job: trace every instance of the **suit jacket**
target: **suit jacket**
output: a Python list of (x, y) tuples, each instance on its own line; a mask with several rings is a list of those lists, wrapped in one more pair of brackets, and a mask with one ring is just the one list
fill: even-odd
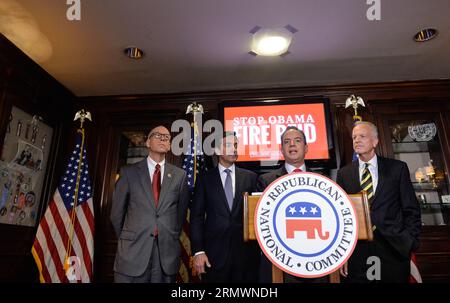
[(219, 270), (224, 266), (230, 252), (233, 249), (234, 262), (238, 264), (242, 261), (242, 266), (248, 261), (246, 257), (250, 253), (248, 245), (243, 242), (243, 192), (253, 192), (256, 184), (257, 175), (250, 171), (235, 167), (235, 193), (231, 212), (228, 205), (225, 193), (220, 176), (218, 166), (206, 172), (197, 180), (193, 202), (190, 211), (190, 223), (191, 245), (193, 254), (200, 251), (205, 251), (212, 266), (215, 270)]
[(114, 267), (114, 271), (131, 276), (138, 276), (144, 273), (151, 257), (153, 245), (155, 227), (158, 227), (158, 241), (161, 265), (166, 275), (173, 275), (178, 272), (180, 261), (180, 249), (179, 238), (186, 214), (189, 198), (189, 193), (185, 171), (166, 162), (158, 206), (155, 206), (150, 177), (146, 158), (138, 163), (121, 168), (120, 177), (116, 184), (111, 211), (111, 221), (118, 239), (118, 244)]
[(287, 173), (284, 163), (280, 168), (271, 172), (263, 174), (264, 175), (259, 176), (257, 183), (257, 190), (258, 192), (262, 192), (275, 180), (282, 176), (286, 175)]
[[(398, 160), (378, 157), (378, 184), (371, 205), (371, 219), (379, 234), (386, 239), (389, 244), (403, 256), (409, 258), (411, 251), (416, 250), (419, 246), (419, 236), (421, 229), (421, 211), (411, 182), (408, 168), (406, 163)], [(361, 191), (359, 175), (359, 161), (355, 161), (339, 170), (337, 174), (337, 182), (348, 194), (353, 194)]]

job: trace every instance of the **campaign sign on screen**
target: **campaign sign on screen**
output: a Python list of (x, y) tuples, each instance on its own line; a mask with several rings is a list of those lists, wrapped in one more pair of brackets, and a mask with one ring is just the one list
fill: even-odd
[(224, 114), (225, 130), (235, 132), (239, 140), (239, 146), (238, 151), (239, 157), (238, 161), (267, 161), (283, 159), (280, 148), (281, 144), (281, 135), (288, 126), (295, 126), (304, 131), (308, 147), (308, 152), (305, 159), (318, 159), (322, 160), (329, 159), (329, 151), (326, 122), (325, 108), (323, 103), (309, 103), (307, 104), (296, 104), (274, 105), (227, 107), (224, 108)]

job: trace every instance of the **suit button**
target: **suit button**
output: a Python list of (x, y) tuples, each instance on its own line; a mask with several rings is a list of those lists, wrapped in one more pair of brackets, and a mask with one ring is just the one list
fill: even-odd
[(158, 215), (157, 213), (156, 218), (159, 218), (159, 214)]

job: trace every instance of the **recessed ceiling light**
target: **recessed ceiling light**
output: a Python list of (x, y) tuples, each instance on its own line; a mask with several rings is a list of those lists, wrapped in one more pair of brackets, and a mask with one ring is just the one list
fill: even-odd
[(428, 41), (432, 39), (437, 36), (438, 32), (436, 29), (432, 28), (428, 28), (426, 29), (420, 30), (419, 32), (415, 34), (414, 39), (417, 42), (423, 42)]
[(251, 50), (250, 54), (264, 56), (281, 56), (287, 53), (292, 39), (292, 34), (298, 30), (289, 25), (283, 28), (271, 29), (261, 29), (260, 27), (256, 27), (249, 32), (253, 35), (252, 37)]
[(283, 53), (287, 50), (290, 43), (289, 39), (285, 37), (277, 35), (273, 36), (267, 35), (258, 40), (255, 44), (254, 50), (257, 54), (265, 56), (277, 56)]
[(126, 56), (132, 59), (140, 59), (143, 57), (144, 53), (142, 50), (136, 47), (126, 47), (128, 48), (124, 49), (124, 52)]

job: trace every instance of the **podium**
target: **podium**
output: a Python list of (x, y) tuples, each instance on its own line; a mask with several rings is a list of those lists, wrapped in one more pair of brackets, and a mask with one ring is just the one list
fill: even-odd
[[(358, 240), (362, 240), (373, 241), (373, 232), (367, 195), (367, 192), (363, 191), (356, 194), (348, 194), (355, 209), (358, 221), (359, 230), (358, 231)], [(249, 241), (256, 240), (256, 235), (254, 227), (254, 217), (256, 206), (261, 195), (251, 195), (245, 191), (243, 202), (243, 232), (244, 242)], [(283, 283), (283, 272), (279, 268), (272, 264), (272, 283)], [(340, 275), (339, 270), (337, 270), (329, 275), (329, 279), (330, 283), (340, 283)]]

